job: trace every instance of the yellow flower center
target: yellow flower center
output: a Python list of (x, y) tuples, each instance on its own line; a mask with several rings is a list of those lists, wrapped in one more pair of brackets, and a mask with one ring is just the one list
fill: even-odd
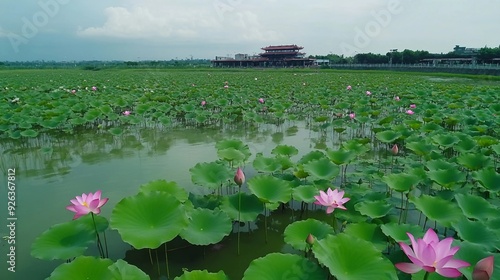
[(87, 203), (85, 202), (83, 202), (82, 205), (86, 207), (89, 207)]

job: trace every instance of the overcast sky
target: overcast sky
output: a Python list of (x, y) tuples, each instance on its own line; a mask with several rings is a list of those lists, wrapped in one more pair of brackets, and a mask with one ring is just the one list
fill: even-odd
[(296, 44), (304, 47), (303, 51), (309, 55), (319, 55), (331, 53), (349, 55), (370, 52), (385, 54), (391, 49), (427, 50), (436, 53), (448, 53), (456, 44), (468, 47), (496, 47), (500, 45), (500, 0), (313, 0), (307, 1), (287, 0), (87, 0), (0, 0), (0, 61), (54, 60), (59, 61), (87, 60), (163, 60), (192, 58), (204, 58), (211, 59), (217, 56), (233, 56), (237, 53), (258, 54), (263, 46), (274, 45)]

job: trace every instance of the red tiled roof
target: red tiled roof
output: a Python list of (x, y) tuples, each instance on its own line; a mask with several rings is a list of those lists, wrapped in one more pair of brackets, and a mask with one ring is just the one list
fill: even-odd
[(278, 46), (269, 46), (261, 48), (263, 50), (286, 50), (290, 49), (291, 50), (302, 49), (304, 48), (296, 45), (280, 45)]

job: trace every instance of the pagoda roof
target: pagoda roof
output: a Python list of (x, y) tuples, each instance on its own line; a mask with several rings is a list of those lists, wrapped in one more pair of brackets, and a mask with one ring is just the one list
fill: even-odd
[(302, 49), (304, 48), (296, 45), (279, 45), (277, 46), (269, 46), (261, 48), (263, 50), (267, 50), (265, 51), (272, 50), (297, 50)]

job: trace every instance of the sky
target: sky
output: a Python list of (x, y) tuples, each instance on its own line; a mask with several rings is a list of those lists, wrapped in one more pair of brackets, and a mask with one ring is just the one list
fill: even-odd
[(53, 61), (110, 60), (162, 60), (199, 58), (212, 60), (216, 56), (233, 56), (238, 53), (257, 54), (262, 52), (261, 48), (266, 46), (296, 44), (305, 48), (301, 50), (308, 55), (342, 54), (346, 56), (369, 52), (383, 54), (395, 49), (426, 50), (433, 53), (448, 53), (456, 45), (475, 48), (500, 46), (500, 0), (285, 0), (85, 0), (0, 0), (0, 61), (31, 61), (38, 60)]

